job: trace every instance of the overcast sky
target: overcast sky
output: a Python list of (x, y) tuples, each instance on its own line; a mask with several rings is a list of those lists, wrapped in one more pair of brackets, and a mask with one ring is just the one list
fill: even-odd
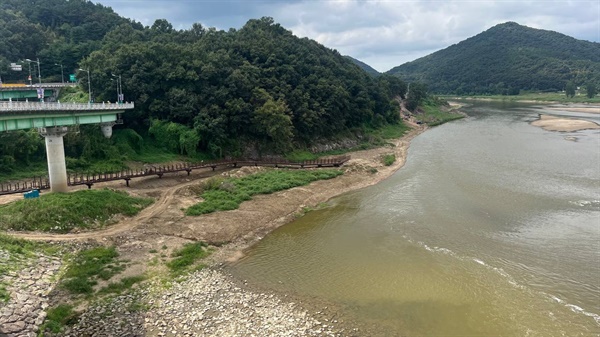
[(215, 27), (219, 29), (241, 28), (248, 19), (269, 16), (298, 36), (314, 39), (330, 48), (337, 49), (341, 54), (353, 56), (380, 71), (386, 71), (393, 67), (450, 46), (500, 23), (511, 21), (531, 27), (555, 31), (588, 41), (600, 42), (600, 0), (485, 1), (481, 0), (465, 1), (451, 0), (445, 1), (359, 0), (130, 0), (92, 0), (110, 7), (122, 16), (130, 18), (149, 26), (157, 19), (167, 19), (176, 29), (187, 29), (196, 21), (207, 27)]

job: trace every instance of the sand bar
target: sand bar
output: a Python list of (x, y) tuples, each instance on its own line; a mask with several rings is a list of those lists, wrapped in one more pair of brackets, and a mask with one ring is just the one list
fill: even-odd
[(540, 127), (546, 130), (551, 131), (571, 132), (576, 131), (594, 129), (600, 129), (600, 125), (594, 122), (589, 121), (575, 118), (566, 118), (540, 114), (539, 119), (531, 123), (531, 125)]

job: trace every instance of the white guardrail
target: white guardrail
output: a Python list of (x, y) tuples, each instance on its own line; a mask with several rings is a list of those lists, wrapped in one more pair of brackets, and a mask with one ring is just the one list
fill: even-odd
[(134, 102), (118, 103), (112, 103), (108, 102), (98, 103), (71, 103), (49, 102), (14, 102), (10, 101), (8, 102), (4, 101), (0, 103), (0, 112), (13, 112), (54, 111), (93, 111), (116, 110), (134, 109)]

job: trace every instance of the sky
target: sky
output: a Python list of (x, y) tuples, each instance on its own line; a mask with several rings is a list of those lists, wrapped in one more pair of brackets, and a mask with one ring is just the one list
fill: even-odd
[(313, 39), (328, 47), (361, 60), (381, 72), (457, 43), (501, 23), (511, 21), (534, 28), (556, 31), (579, 39), (600, 42), (600, 0), (568, 0), (556, 1), (550, 0), (526, 1), (500, 0), (494, 1), (472, 0), (414, 0), (410, 1), (398, 0), (221, 0), (92, 0), (97, 3), (110, 7), (119, 14), (148, 26), (158, 19), (167, 19), (176, 29), (189, 29), (194, 22), (199, 22), (205, 27), (215, 27), (220, 30), (239, 29), (250, 19), (266, 16), (270, 17), (297, 36)]

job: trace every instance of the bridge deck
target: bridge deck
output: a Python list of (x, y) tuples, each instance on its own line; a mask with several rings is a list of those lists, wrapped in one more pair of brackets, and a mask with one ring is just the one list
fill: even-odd
[(41, 112), (48, 113), (90, 112), (109, 111), (120, 111), (134, 108), (134, 103), (124, 103), (120, 104), (116, 103), (71, 103), (49, 102), (10, 102), (2, 101), (0, 104), (0, 114), (7, 115), (18, 115), (22, 113), (37, 113)]
[[(185, 164), (158, 166), (154, 166), (146, 169), (138, 170), (129, 170), (118, 172), (94, 174), (76, 174), (68, 176), (68, 186), (87, 185), (89, 189), (93, 184), (103, 182), (121, 180), (125, 180), (128, 186), (131, 179), (150, 176), (157, 176), (160, 178), (165, 174), (185, 171), (189, 175), (193, 170), (210, 168), (214, 170), (218, 167), (230, 167), (257, 166), (283, 168), (293, 168), (300, 169), (307, 168), (338, 167), (342, 165), (350, 159), (350, 156), (340, 156), (332, 158), (298, 162), (294, 162), (282, 159), (265, 160), (243, 159), (230, 159), (192, 164)], [(38, 178), (30, 182), (0, 184), (0, 195), (8, 194), (23, 193), (34, 189), (43, 190), (51, 188), (47, 179)]]

